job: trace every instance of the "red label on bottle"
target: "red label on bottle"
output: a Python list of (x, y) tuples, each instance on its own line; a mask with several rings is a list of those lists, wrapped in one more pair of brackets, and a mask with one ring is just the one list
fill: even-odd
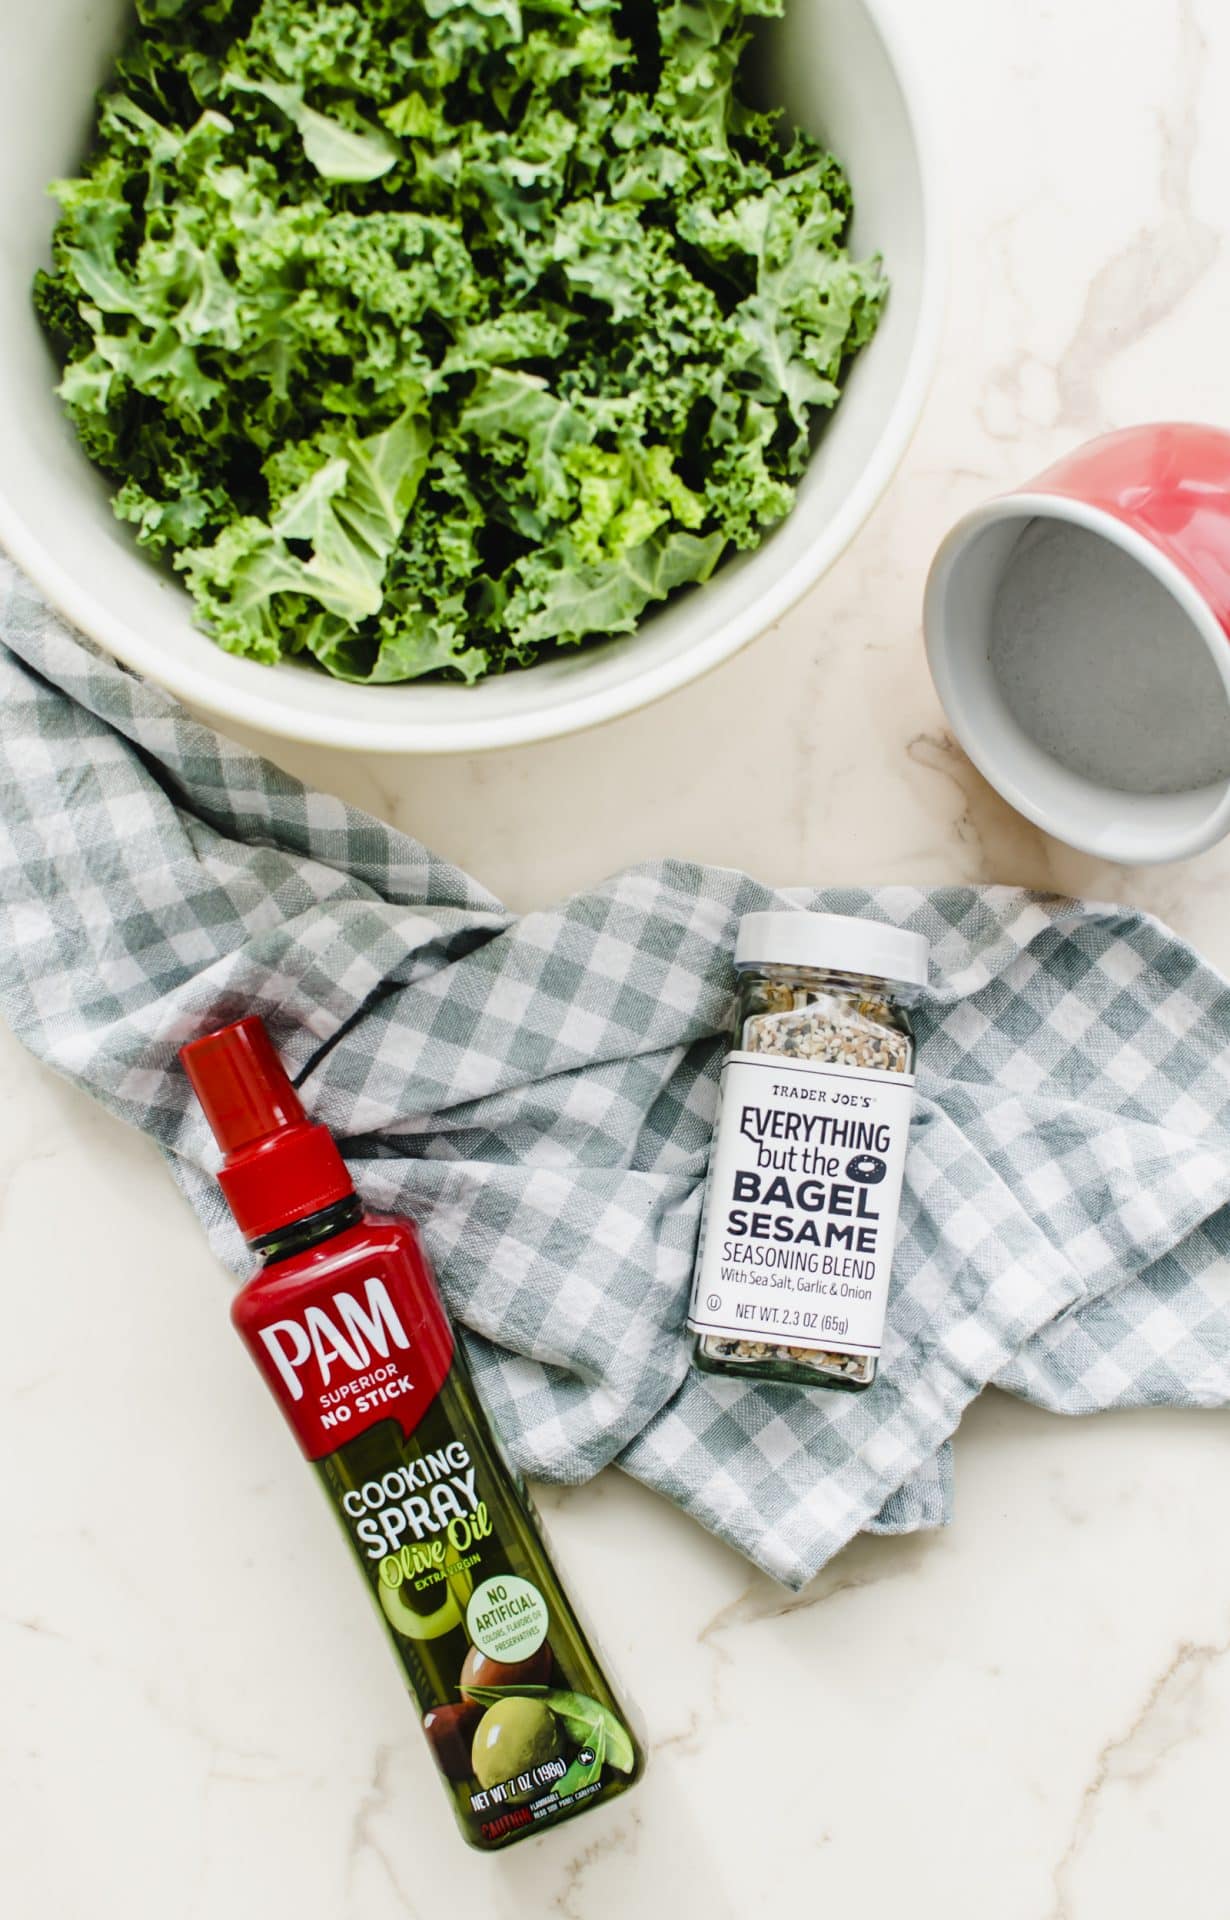
[(403, 1222), (365, 1222), (311, 1253), (285, 1260), (256, 1277), (237, 1297), (232, 1317), (309, 1459), (321, 1459), (381, 1420), (394, 1419), (406, 1437), (415, 1429), (447, 1376), (453, 1357), (452, 1331), (416, 1236)]

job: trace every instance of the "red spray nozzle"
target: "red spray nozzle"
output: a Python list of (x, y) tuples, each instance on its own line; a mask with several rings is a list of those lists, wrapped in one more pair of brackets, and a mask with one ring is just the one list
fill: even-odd
[(179, 1056), (220, 1148), (226, 1155), (281, 1128), (307, 1124), (304, 1109), (258, 1015), (251, 1016), (183, 1046)]
[(349, 1196), (354, 1188), (334, 1141), (325, 1127), (310, 1122), (259, 1017), (251, 1016), (183, 1046), (179, 1056), (225, 1159), (218, 1178), (238, 1225), (249, 1239), (259, 1238)]

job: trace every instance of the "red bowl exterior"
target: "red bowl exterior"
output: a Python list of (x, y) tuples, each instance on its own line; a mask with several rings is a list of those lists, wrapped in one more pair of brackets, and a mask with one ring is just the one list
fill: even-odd
[(1125, 429), (1089, 442), (1045, 471), (1027, 491), (1074, 499), (1107, 512), (1146, 538), (1188, 577), (1230, 639), (1230, 433), (1198, 424), (1156, 423)]

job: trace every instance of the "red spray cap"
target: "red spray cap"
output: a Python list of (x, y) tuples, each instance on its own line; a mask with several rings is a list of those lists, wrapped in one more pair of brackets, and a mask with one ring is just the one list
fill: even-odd
[(332, 1205), (353, 1193), (353, 1184), (334, 1141), (324, 1125), (311, 1124), (259, 1017), (254, 1015), (181, 1047), (180, 1059), (225, 1158), (218, 1179), (237, 1223), (247, 1239), (256, 1239)]

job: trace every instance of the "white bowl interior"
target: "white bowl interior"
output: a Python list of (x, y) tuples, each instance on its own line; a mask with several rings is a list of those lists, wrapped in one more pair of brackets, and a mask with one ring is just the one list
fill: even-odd
[(1064, 520), (1106, 540), (1129, 554), (1170, 592), (1211, 652), (1230, 694), (1230, 650), (1216, 621), (1185, 576), (1142, 537), (1103, 511), (1058, 496), (1024, 494), (991, 503), (962, 520), (940, 548), (928, 583), (925, 616), (928, 653), (936, 688), (959, 743), (989, 782), (1024, 815), (1064, 842), (1107, 860), (1128, 864), (1150, 864), (1189, 856), (1211, 845), (1230, 827), (1230, 782), (1222, 781), (1174, 793), (1149, 794), (1109, 788), (1062, 765), (1032, 739), (1010, 709), (991, 660), (992, 609), (1010, 559), (1025, 530), (1040, 518)]
[(225, 655), (193, 626), (189, 599), (177, 583), (147, 561), (109, 508), (106, 486), (81, 454), (54, 394), (54, 365), (30, 305), (29, 280), (45, 255), (56, 212), (45, 183), (77, 166), (87, 136), (93, 98), (127, 18), (127, 0), (6, 0), (0, 11), (0, 123), (6, 127), (6, 161), (0, 191), (0, 540), (64, 614), (108, 649), (200, 707), (290, 737), (380, 750), (457, 751), (546, 737), (623, 713), (691, 679), (761, 632), (813, 583), (848, 542), (891, 477), (921, 408), (938, 331), (939, 285), (916, 112), (876, 14), (874, 0), (787, 0), (786, 17), (765, 30), (766, 91), (839, 154), (852, 177), (858, 205), (854, 247), (884, 252), (893, 292), (881, 329), (854, 369), (842, 402), (822, 435), (792, 515), (756, 553), (734, 559), (710, 584), (646, 619), (635, 635), (469, 688), (444, 685), (348, 687), (305, 665), (266, 668)]

